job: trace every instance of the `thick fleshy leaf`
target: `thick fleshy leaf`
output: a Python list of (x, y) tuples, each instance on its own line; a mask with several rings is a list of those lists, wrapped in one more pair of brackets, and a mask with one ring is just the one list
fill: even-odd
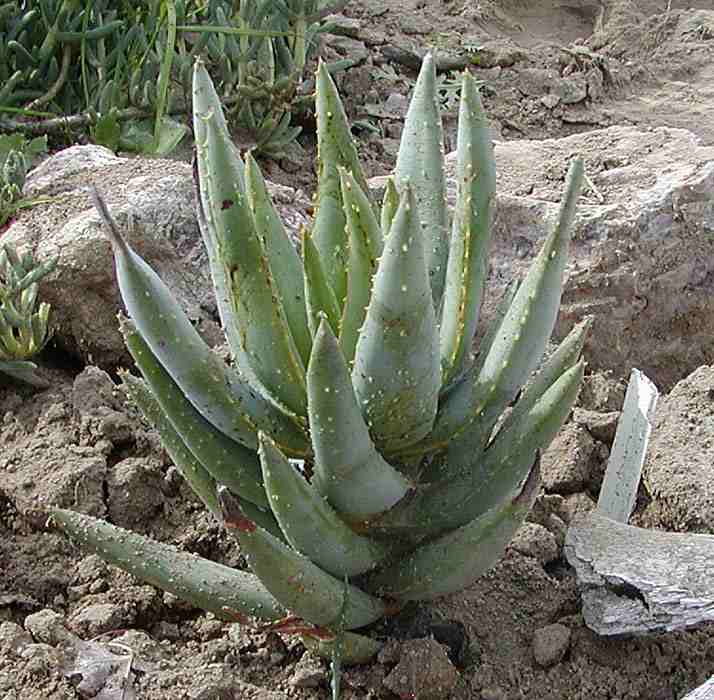
[[(217, 517), (221, 517), (216, 491), (216, 481), (186, 445), (179, 434), (173, 427), (146, 382), (126, 372), (122, 372), (121, 376), (126, 393), (132, 401), (141, 411), (144, 417), (159, 433), (163, 445), (178, 471), (207, 508)], [(282, 533), (278, 524), (269, 508), (262, 508), (246, 502), (251, 518), (262, 527), (278, 537), (282, 537)]]
[(568, 416), (577, 397), (585, 365), (581, 361), (562, 375), (542, 396), (530, 411), (497, 438), (484, 454), (477, 456), (468, 473), (456, 478), (447, 478), (419, 489), (371, 525), (375, 531), (409, 534), (413, 536), (432, 536), (463, 525), (489, 510), (514, 498), (532, 465), (537, 451), (542, 451), (548, 446)]
[(122, 385), (131, 401), (139, 408), (146, 421), (159, 433), (163, 447), (169, 455), (177, 470), (211, 513), (220, 518), (220, 509), (217, 498), (215, 480), (188, 448), (165, 414), (146, 382), (125, 371), (121, 373)]
[(311, 335), (308, 329), (304, 293), (303, 270), (299, 255), (289, 237), (272, 201), (260, 169), (253, 156), (249, 152), (245, 158), (245, 174), (247, 195), (253, 217), (255, 229), (269, 262), (269, 267), (272, 273), (292, 336), (304, 365), (308, 363), (311, 344)]
[(308, 392), (308, 406), (315, 461), (313, 483), (316, 490), (326, 498), (339, 514), (353, 520), (362, 520), (386, 510), (399, 501), (409, 491), (410, 483), (380, 455), (373, 443), (352, 387), (348, 366), (328, 323), (323, 319), (315, 339), (307, 374)]
[[(427, 435), (422, 442), (399, 453), (399, 457), (403, 458), (413, 455), (421, 456), (437, 449), (448, 451), (438, 459), (433, 459), (430, 464), (422, 473), (422, 481), (429, 482), (453, 476), (462, 471), (463, 463), (460, 457), (460, 452), (467, 453), (471, 465), (485, 449), (488, 436), (484, 436), (479, 422), (474, 420), (470, 430), (459, 435), (459, 445), (470, 444), (470, 453), (466, 447), (459, 447), (457, 457), (453, 459), (454, 440), (449, 441), (446, 445), (438, 443), (433, 434)], [(483, 362), (518, 289), (519, 281), (515, 280), (509, 284), (500, 301), (478, 348), (478, 354), (473, 364), (460, 375), (454, 378), (450, 384), (442, 388), (440, 399), (442, 405), (453, 391), (462, 383), (474, 384), (480, 372)], [(467, 411), (468, 407), (449, 405), (455, 413), (459, 409)], [(464, 403), (471, 397), (462, 391), (461, 398)], [(452, 450), (452, 459), (448, 458)]]
[(212, 612), (220, 619), (234, 621), (237, 615), (246, 615), (269, 621), (282, 618), (287, 613), (255, 575), (230, 568), (156, 541), (83, 514), (61, 509), (53, 509), (50, 514), (50, 522), (72, 538), (84, 551), (98, 554), (101, 558), (146, 582), (189, 602), (199, 608)]
[(267, 508), (268, 502), (263, 488), (260, 464), (256, 452), (235, 441), (216, 428), (189, 402), (130, 321), (122, 319), (120, 324), (125, 343), (166, 419), (187, 448), (215, 480), (226, 485), (235, 493), (257, 505)]
[(389, 234), (392, 222), (399, 205), (399, 194), (395, 185), (394, 176), (387, 177), (382, 203), (380, 218), (380, 224), (383, 237), (385, 240)]
[(507, 286), (497, 306), (493, 317), (489, 323), (485, 333), (478, 346), (478, 353), (472, 367), (474, 372), (472, 382), (478, 376), (506, 315), (512, 304), (521, 283), (521, 279), (514, 279)]
[(216, 251), (226, 271), (223, 282), (230, 295), (232, 323), (237, 326), (240, 346), (233, 350), (240, 364), (246, 362), (252, 372), (273, 399), (298, 416), (305, 416), (306, 404), (303, 363), (291, 333), (281, 298), (281, 293), (271, 267), (271, 256), (264, 248), (255, 226), (245, 192), (245, 169), (230, 140), (221, 111), (220, 102), (214, 101), (215, 92), (209, 88), (210, 78), (202, 64), (197, 63), (194, 75), (196, 145), (202, 203), (209, 229), (213, 232)]
[[(564, 273), (568, 258), (569, 245), (572, 234), (572, 224), (583, 177), (583, 161), (577, 157), (572, 163), (567, 178), (566, 190), (557, 224), (546, 240), (542, 249), (519, 289), (485, 361), (478, 383), (487, 391), (500, 397), (500, 401), (504, 406), (511, 401), (524, 384), (533, 368), (538, 365), (553, 328), (560, 304)], [(489, 402), (493, 402), (496, 397), (489, 397)]]
[(418, 548), (411, 554), (370, 578), (367, 587), (380, 595), (401, 600), (428, 600), (461, 590), (492, 568), (502, 557), (507, 546), (531, 509), (539, 488), (540, 480), (538, 460), (536, 459), (526, 480), (517, 496), (509, 503), (492, 508), (467, 524)]
[(416, 443), (431, 430), (436, 413), (441, 377), (438, 344), (438, 333), (418, 218), (418, 210), (409, 186), (403, 189), (397, 212), (379, 264), (364, 325), (357, 344), (351, 381), (374, 440), (388, 452)]
[(47, 380), (36, 373), (37, 365), (29, 361), (19, 360), (0, 360), (0, 374), (5, 374), (17, 380), (39, 388), (46, 388), (51, 385)]
[(343, 204), (349, 238), (348, 248), (347, 291), (339, 333), (340, 346), (348, 363), (353, 359), (359, 333), (366, 315), (366, 310), (369, 303), (372, 283), (383, 248), (382, 234), (368, 198), (351, 174), (340, 167)]
[(444, 153), (442, 124), (436, 88), (436, 71), (433, 56), (428, 53), (424, 58), (405, 121), (395, 171), (396, 188), (401, 192), (405, 184), (410, 184), (419, 207), (419, 212), (424, 238), (424, 245), (435, 306), (439, 307), (442, 297), (447, 266), (448, 248), (448, 215), (446, 205), (446, 191), (444, 173)]
[[(514, 299), (520, 283), (520, 280), (513, 280), (507, 287), (498, 305), (478, 346), (477, 354), (474, 361), (468, 368), (452, 379), (449, 383), (442, 386), (440, 397), (442, 404), (450, 393), (463, 382), (474, 384), (480, 372), (486, 357), (503, 320)], [(427, 436), (423, 442), (426, 449), (431, 443), (431, 436)]]
[(344, 629), (352, 629), (365, 626), (381, 618), (385, 613), (384, 602), (330, 575), (304, 556), (274, 537), (251, 521), (241, 509), (240, 503), (225, 489), (219, 489), (219, 497), (226, 527), (238, 541), (253, 571), (277, 600), (294, 614), (306, 621), (319, 626), (340, 625), (344, 620)]
[(511, 411), (499, 426), (499, 434), (508, 430), (519, 421), (528, 413), (542, 396), (558, 379), (561, 375), (572, 367), (579, 359), (589, 330), (592, 324), (593, 316), (588, 316), (573, 328), (539, 370), (533, 379), (528, 383)]
[[(572, 330), (526, 386), (512, 409), (498, 427), (499, 434), (511, 429), (512, 426), (520, 422), (558, 378), (578, 361), (592, 318), (588, 317)], [(455, 477), (473, 464), (477, 455), (485, 452), (490, 435), (484, 435), (483, 430), (492, 428), (489, 424), (485, 426), (477, 419), (472, 425), (472, 429), (459, 434), (448, 443), (448, 468), (441, 473), (442, 478)]]
[(533, 370), (540, 362), (553, 328), (559, 308), (576, 203), (580, 190), (583, 174), (583, 161), (578, 158), (572, 162), (567, 179), (566, 191), (557, 222), (517, 291), (513, 302), (502, 322), (489, 350), (477, 379), (473, 382), (463, 382), (453, 389), (443, 402), (431, 438), (432, 445), (445, 447), (449, 440), (460, 432), (473, 429), (473, 423), (478, 422), (477, 428), (487, 440), (495, 422), (525, 383)]
[(440, 327), (440, 347), (444, 383), (446, 384), (462, 371), (471, 351), (479, 317), (488, 270), (488, 261), (495, 208), (496, 172), (490, 130), (474, 78), (466, 71), (462, 85), (457, 147), (457, 171), (458, 193), (451, 237)]
[(323, 316), (327, 319), (334, 333), (338, 332), (341, 314), (339, 306), (326, 275), (319, 253), (313, 242), (311, 235), (307, 229), (302, 230), (302, 249), (305, 280), (305, 294), (309, 327), (312, 337), (316, 334)]
[(141, 336), (151, 351), (193, 406), (220, 431), (249, 448), (257, 449), (257, 428), (270, 434), (291, 454), (303, 456), (309, 452), (305, 434), (295, 421), (259, 395), (236, 373), (231, 369), (207, 346), (169, 290), (150, 266), (132, 250), (119, 231), (99, 195), (94, 192), (94, 203), (103, 220), (112, 245), (120, 291), (127, 310)]
[(335, 85), (325, 64), (320, 62), (316, 76), (316, 112), (318, 145), (316, 210), (312, 231), (312, 237), (319, 254), (328, 280), (341, 309), (347, 293), (347, 278), (348, 242), (345, 216), (343, 211), (340, 180), (338, 168), (342, 167), (351, 173), (362, 190), (368, 192), (367, 183), (361, 168), (345, 111)]
[(198, 159), (194, 158), (193, 168), (194, 190), (197, 203), (197, 220), (199, 228), (207, 253), (217, 306), (222, 328), (228, 342), (231, 356), (235, 359), (236, 369), (246, 382), (256, 390), (266, 395), (268, 394), (252, 370), (246, 354), (242, 348), (242, 342), (239, 329), (232, 314), (232, 295), (230, 291), (228, 269), (225, 265), (219, 251), (214, 232), (206, 217), (206, 213), (203, 208)]
[[(585, 361), (580, 359), (561, 374), (540, 396), (528, 411), (519, 411), (516, 419), (508, 424), (505, 429), (498, 432), (486, 452), (489, 463), (493, 463), (494, 469), (498, 470), (497, 464), (506, 464), (512, 455), (520, 450), (532, 451), (546, 449), (570, 413), (578, 395), (584, 373)], [(529, 404), (530, 397), (524, 396)]]
[(389, 548), (355, 533), (337, 514), (329, 504), (288, 460), (269, 437), (261, 433), (259, 451), (268, 501), (287, 541), (294, 548), (329, 573), (341, 578), (355, 576), (373, 568), (388, 556)]
[[(244, 349), (240, 329), (233, 314), (230, 272), (233, 265), (240, 262), (240, 250), (230, 231), (251, 231), (253, 224), (245, 195), (245, 170), (243, 162), (230, 138), (219, 98), (205, 67), (199, 59), (195, 65), (193, 79), (193, 123), (196, 145), (196, 155), (194, 161), (194, 181), (198, 205), (198, 221), (204, 244), (207, 250), (219, 314), (228, 343), (242, 374), (259, 388), (260, 383), (252, 371)], [(221, 195), (233, 205), (215, 211), (210, 202)], [(211, 150), (223, 157), (209, 158)]]

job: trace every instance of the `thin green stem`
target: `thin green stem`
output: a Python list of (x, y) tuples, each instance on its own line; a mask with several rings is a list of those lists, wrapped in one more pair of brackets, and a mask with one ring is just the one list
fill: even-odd
[(175, 48), (177, 26), (176, 21), (176, 10), (174, 0), (166, 0), (167, 16), (167, 41), (161, 67), (158, 90), (155, 121), (153, 150), (157, 150), (159, 145), (163, 118), (168, 98), (168, 89)]
[(86, 0), (85, 7), (85, 13), (83, 18), (82, 29), (83, 37), (80, 43), (80, 65), (82, 80), (82, 84), (85, 102), (85, 109), (89, 110), (91, 107), (89, 93), (89, 83), (86, 58), (86, 33), (88, 29), (89, 16), (92, 0)]

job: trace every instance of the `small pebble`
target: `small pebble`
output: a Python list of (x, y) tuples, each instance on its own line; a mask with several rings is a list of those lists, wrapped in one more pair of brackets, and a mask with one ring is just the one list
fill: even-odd
[(559, 557), (559, 550), (558, 543), (555, 536), (551, 532), (541, 525), (535, 523), (527, 522), (520, 527), (510, 545), (511, 548), (526, 556), (534, 558), (544, 565), (555, 560)]
[(555, 623), (539, 629), (534, 634), (532, 647), (535, 660), (538, 665), (544, 668), (549, 668), (559, 663), (563, 658), (568, 649), (570, 643), (571, 633), (570, 629), (564, 625)]
[(324, 668), (318, 659), (314, 658), (310, 653), (305, 653), (295, 666), (293, 674), (289, 682), (292, 687), (297, 688), (315, 688), (325, 682), (327, 677)]

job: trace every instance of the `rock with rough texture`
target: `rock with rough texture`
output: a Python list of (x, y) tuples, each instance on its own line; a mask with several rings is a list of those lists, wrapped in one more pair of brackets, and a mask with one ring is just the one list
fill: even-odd
[(571, 422), (562, 429), (542, 456), (541, 461), (541, 470), (543, 484), (547, 491), (563, 494), (571, 493), (583, 490), (590, 477), (593, 467), (596, 444), (588, 431), (578, 424)]
[(39, 677), (47, 676), (60, 666), (62, 655), (60, 651), (52, 646), (44, 643), (36, 643), (25, 646), (21, 652), (21, 656), (26, 662), (25, 667), (25, 671), (34, 676)]
[(399, 661), (401, 654), (401, 645), (399, 641), (393, 638), (391, 638), (386, 641), (378, 652), (377, 659), (380, 664), (389, 665), (396, 665)]
[(160, 642), (154, 639), (142, 630), (128, 629), (121, 634), (113, 638), (113, 642), (117, 644), (122, 644), (132, 650), (133, 653), (144, 662), (156, 663), (171, 658), (171, 654), (162, 646)]
[(482, 689), (480, 693), (479, 700), (508, 700), (508, 693), (501, 688), (497, 687), (487, 687)]
[(362, 27), (362, 22), (355, 18), (347, 17), (339, 12), (335, 14), (331, 14), (325, 17), (325, 23), (329, 26), (329, 30), (328, 34), (339, 36), (346, 36), (355, 39), (359, 38)]
[[(132, 245), (154, 268), (171, 289), (189, 315), (211, 341), (218, 338), (214, 322), (216, 310), (206, 256), (196, 221), (191, 168), (189, 164), (167, 159), (123, 158), (100, 146), (75, 146), (53, 155), (28, 175), (24, 190), (26, 196), (49, 196), (54, 201), (19, 212), (15, 221), (3, 236), (4, 241), (32, 251), (41, 260), (59, 256), (57, 268), (42, 281), (40, 296), (52, 305), (56, 343), (86, 363), (112, 368), (131, 362), (117, 327), (116, 314), (121, 308), (110, 247), (88, 196), (91, 186), (97, 186), (104, 195), (111, 212)], [(290, 188), (270, 185), (278, 209), (295, 241), (300, 225), (307, 223), (307, 200)]]
[(16, 509), (40, 528), (44, 527), (47, 517), (42, 509), (51, 506), (66, 507), (99, 517), (107, 514), (106, 486), (110, 470), (108, 457), (114, 450), (119, 451), (131, 445), (134, 450), (146, 450), (151, 443), (144, 427), (136, 414), (128, 411), (122, 395), (104, 372), (95, 368), (88, 368), (76, 377), (70, 392), (60, 377), (35, 401), (26, 400), (12, 410), (7, 410), (0, 428), (0, 471), (3, 477), (2, 491)]
[(702, 366), (674, 387), (671, 393), (660, 401), (654, 419), (651, 439), (643, 473), (644, 483), (650, 495), (662, 525), (670, 529), (714, 533), (714, 481), (712, 469), (714, 462), (714, 366)]
[(91, 638), (124, 627), (127, 621), (127, 615), (120, 605), (112, 603), (95, 603), (82, 608), (71, 615), (68, 621), (69, 626), (80, 636), (84, 638)]
[(604, 413), (613, 412), (620, 412), (623, 407), (629, 376), (619, 379), (614, 377), (612, 372), (606, 371), (598, 371), (587, 374), (582, 384), (578, 402), (581, 408), (591, 411)]
[[(68, 445), (53, 445), (51, 441), (42, 445), (41, 435), (54, 436), (51, 424), (45, 424), (51, 417), (51, 409), (58, 407), (54, 404), (49, 406), (49, 410), (40, 417), (41, 423), (34, 439), (25, 441), (15, 454), (22, 453), (32, 460), (39, 449), (44, 453), (42, 460), (35, 456), (34, 461), (11, 462), (0, 456), (0, 469), (4, 470), (4, 489), (19, 512), (27, 512), (37, 505), (35, 498), (41, 496), (43, 505), (73, 505), (81, 501), (83, 512), (102, 517), (105, 513), (103, 485), (107, 467), (106, 456), (98, 449)], [(39, 525), (47, 516), (40, 516)]]
[(533, 652), (536, 663), (543, 668), (548, 668), (555, 665), (561, 661), (568, 649), (570, 642), (571, 632), (569, 628), (561, 624), (556, 623), (536, 630), (533, 639)]
[(91, 554), (82, 558), (76, 565), (75, 570), (75, 580), (79, 583), (90, 583), (104, 578), (107, 574), (107, 563), (95, 554)]
[(558, 558), (559, 554), (559, 549), (557, 539), (550, 531), (540, 524), (527, 522), (519, 528), (509, 547), (522, 554), (536, 559), (542, 564), (546, 564)]
[(33, 643), (32, 636), (18, 624), (11, 622), (4, 622), (0, 624), (0, 654), (8, 654), (19, 655), (25, 647)]
[(327, 678), (324, 668), (320, 661), (310, 654), (305, 653), (296, 664), (289, 682), (292, 687), (297, 688), (315, 688), (326, 682)]
[(714, 692), (714, 676), (705, 682), (702, 686), (700, 686), (685, 696), (682, 700), (709, 700)]
[(80, 430), (82, 434), (107, 439), (115, 445), (131, 442), (133, 435), (134, 426), (125, 411), (125, 396), (105, 371), (93, 366), (88, 366), (75, 378), (72, 393), (72, 405), (76, 415), (80, 418)]
[(639, 635), (673, 631), (711, 623), (714, 617), (714, 536), (705, 534), (670, 532), (633, 526), (608, 518), (596, 510), (585, 516), (577, 516), (570, 525), (564, 548), (565, 557), (575, 571), (582, 602), (582, 614), (585, 624), (600, 636)]
[(162, 488), (163, 474), (147, 460), (142, 458), (127, 458), (113, 466), (108, 473), (106, 482), (108, 511), (111, 522), (119, 526), (131, 529), (135, 529), (143, 524), (151, 521), (152, 514), (164, 503)]
[(570, 266), (556, 336), (561, 337), (580, 319), (590, 313), (596, 317), (584, 351), (593, 368), (613, 369), (618, 376), (627, 376), (632, 365), (642, 370), (664, 390), (714, 355), (714, 147), (701, 145), (690, 131), (661, 127), (649, 131), (617, 126), (555, 140), (504, 142), (496, 146), (499, 209), (495, 247), (497, 259), (491, 276), (507, 277), (522, 272), (541, 242), (545, 220), (553, 218), (563, 191), (563, 179), (573, 153), (583, 155), (591, 185), (586, 184), (579, 204)]
[(586, 492), (578, 492), (565, 497), (559, 509), (559, 514), (565, 523), (569, 524), (576, 515), (588, 513), (596, 507), (596, 503)]
[(577, 424), (584, 426), (593, 438), (609, 446), (613, 443), (618, 422), (620, 415), (619, 411), (601, 412), (592, 411), (582, 408), (575, 408), (573, 419)]
[[(197, 689), (190, 692), (189, 700), (233, 700), (237, 698), (244, 700), (288, 700), (288, 696), (278, 691), (273, 691), (241, 681), (237, 678), (229, 679), (222, 678), (211, 681), (200, 681), (200, 685)], [(224, 669), (219, 666), (219, 671)]]
[(64, 625), (64, 619), (62, 615), (50, 609), (44, 609), (26, 617), (24, 623), (25, 629), (31, 634), (35, 641), (53, 646), (73, 639), (73, 635)]
[[(689, 131), (662, 126), (645, 131), (633, 127), (615, 126), (558, 139), (537, 141), (519, 140), (496, 143), (498, 209), (484, 317), (488, 319), (511, 278), (524, 275), (557, 213), (569, 161), (576, 154), (583, 155), (589, 179), (579, 203), (561, 313), (554, 333), (560, 340), (584, 315), (593, 314), (596, 318), (584, 350), (592, 369), (610, 369), (620, 378), (627, 377), (633, 365), (646, 373), (664, 391), (697, 367), (714, 359), (714, 146), (705, 146)], [(447, 156), (448, 197), (452, 205), (456, 195), (455, 172), (456, 154)]]
[(417, 700), (440, 700), (447, 697), (458, 681), (458, 673), (449, 659), (444, 647), (433, 639), (424, 638), (404, 641), (399, 663), (383, 681), (384, 687), (400, 697), (408, 697)]

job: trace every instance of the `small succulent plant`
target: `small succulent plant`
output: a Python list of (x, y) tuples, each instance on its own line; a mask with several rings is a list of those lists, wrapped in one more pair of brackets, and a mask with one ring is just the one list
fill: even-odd
[(231, 143), (217, 95), (202, 63), (195, 66), (193, 87), (198, 217), (209, 259), (221, 319), (235, 363), (228, 367), (202, 340), (165, 285), (127, 243), (98, 195), (94, 198), (112, 243), (120, 289), (129, 317), (121, 323), (125, 339), (143, 379), (124, 373), (126, 391), (160, 433), (171, 457), (198, 496), (237, 539), (253, 573), (229, 569), (73, 511), (53, 509), (52, 521), (81, 545), (139, 577), (226, 619), (259, 618), (280, 631), (301, 634), (306, 643), (325, 653), (339, 645), (345, 661), (366, 660), (376, 649), (375, 640), (350, 630), (365, 628), (408, 601), (429, 599), (462, 589), (496, 563), (532, 505), (539, 485), (538, 456), (555, 435), (572, 408), (583, 374), (582, 348), (588, 322), (577, 325), (547, 360), (542, 360), (559, 308), (573, 216), (584, 167), (577, 158), (570, 169), (559, 217), (526, 277), (506, 294), (475, 355), (472, 351), (484, 293), (495, 204), (495, 167), (489, 129), (475, 82), (467, 72), (463, 77), (458, 135), (458, 197), (452, 217), (446, 209), (443, 148), (434, 61), (425, 57), (409, 109), (394, 177), (388, 181), (381, 209), (372, 204), (338, 92), (324, 65), (317, 70), (318, 186), (313, 226), (302, 234), (301, 256), (296, 252), (272, 204), (258, 165), (249, 153), (243, 160)]
[(28, 141), (21, 133), (0, 134), (0, 229), (20, 209), (27, 208), (38, 202), (38, 198), (28, 199), (23, 198), (22, 192), (28, 170), (32, 165), (34, 160), (47, 150), (47, 136), (37, 137)]
[[(0, 4), (0, 107), (10, 112), (46, 110), (73, 117), (62, 125), (90, 123), (93, 140), (113, 148), (164, 154), (175, 148), (187, 131), (182, 121), (170, 116), (186, 112), (194, 58), (204, 55), (225, 104), (233, 106), (231, 120), (248, 142), (264, 155), (281, 156), (297, 147), (296, 138), (301, 130), (293, 118), (307, 108), (310, 97), (302, 92), (305, 65), (318, 46), (318, 35), (330, 26), (323, 20), (339, 8), (341, 3), (324, 0), (256, 0), (199, 2), (195, 0), (93, 0), (89, 3), (78, 0), (13, 0)], [(6, 128), (23, 129), (23, 123), (3, 121)], [(58, 121), (52, 118), (46, 124), (56, 132)]]
[(50, 338), (49, 321), (50, 305), (43, 301), (36, 310), (39, 287), (38, 282), (56, 266), (56, 258), (39, 265), (29, 251), (20, 257), (13, 246), (7, 244), (0, 251), (0, 372), (19, 380), (40, 387), (47, 387), (47, 382), (36, 374), (36, 365), (28, 360), (40, 352)]
[[(189, 78), (193, 60), (202, 50), (206, 55), (219, 92), (225, 98), (224, 104), (231, 105), (230, 122), (241, 131), (248, 142), (253, 143), (253, 150), (265, 156), (280, 157), (294, 146), (302, 128), (294, 124), (294, 116), (303, 114), (311, 104), (309, 96), (304, 93), (304, 75), (307, 63), (318, 47), (318, 35), (331, 27), (324, 19), (340, 9), (340, 3), (327, 0), (282, 0), (271, 2), (245, 1), (233, 4), (229, 2), (211, 3), (206, 10), (209, 14), (203, 25), (181, 26), (183, 32), (190, 30), (200, 36), (189, 53), (179, 57), (180, 74)], [(342, 65), (339, 61), (331, 67), (336, 70)]]
[[(0, 4), (0, 106), (6, 107), (27, 104), (35, 110), (55, 100), (62, 88), (80, 80), (70, 80), (77, 75), (74, 71), (79, 62), (77, 58), (81, 51), (83, 64), (86, 45), (104, 40), (124, 27), (124, 22), (118, 19), (94, 24), (97, 14), (108, 8), (101, 7), (92, 12), (91, 3), (81, 3), (76, 0), (42, 0), (38, 2), (11, 1)], [(67, 95), (75, 92), (72, 86)], [(67, 105), (67, 99), (61, 100)]]

